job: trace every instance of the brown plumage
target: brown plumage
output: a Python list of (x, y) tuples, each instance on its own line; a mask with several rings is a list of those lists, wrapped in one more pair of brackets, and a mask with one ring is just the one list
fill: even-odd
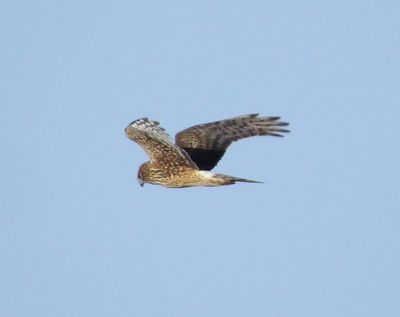
[(231, 143), (238, 140), (252, 136), (261, 135), (281, 136), (290, 130), (281, 128), (289, 123), (279, 121), (280, 117), (258, 117), (258, 114), (250, 114), (219, 121), (197, 125), (179, 132), (176, 136), (176, 145), (172, 142), (164, 129), (160, 127), (158, 122), (143, 118), (133, 121), (125, 130), (127, 137), (140, 145), (150, 157), (150, 161), (141, 165), (138, 172), (138, 180), (141, 185), (148, 183), (171, 187), (214, 186), (229, 185), (238, 182), (247, 182), (258, 183), (257, 181), (209, 172), (220, 160)]

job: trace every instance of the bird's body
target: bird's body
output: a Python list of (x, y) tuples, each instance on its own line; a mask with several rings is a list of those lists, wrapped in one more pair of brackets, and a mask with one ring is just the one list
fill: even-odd
[(148, 183), (173, 188), (179, 188), (200, 186), (211, 187), (234, 184), (236, 181), (241, 182), (259, 183), (259, 182), (227, 175), (215, 173), (208, 171), (203, 171), (193, 167), (181, 166), (176, 167), (172, 173), (165, 172), (164, 170), (160, 170), (158, 166), (154, 166), (150, 162), (146, 162), (140, 167), (138, 174), (139, 183), (144, 184), (143, 180)]
[(217, 186), (234, 184), (236, 182), (243, 182), (258, 183), (257, 181), (221, 174), (210, 172), (224, 154), (228, 146), (234, 141), (256, 135), (264, 135), (283, 136), (278, 133), (290, 132), (280, 126), (287, 126), (289, 123), (278, 121), (280, 117), (258, 117), (258, 113), (194, 126), (179, 132), (176, 136), (176, 145), (171, 141), (164, 129), (160, 127), (158, 122), (143, 118), (133, 121), (125, 130), (127, 137), (142, 146), (151, 159), (140, 166), (138, 173), (138, 180), (141, 185), (147, 183), (175, 188), (199, 186)]

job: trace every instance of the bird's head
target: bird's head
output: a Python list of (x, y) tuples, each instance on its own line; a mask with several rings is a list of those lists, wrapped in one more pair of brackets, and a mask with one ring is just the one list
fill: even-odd
[(161, 185), (165, 183), (166, 178), (165, 173), (156, 166), (149, 161), (144, 163), (140, 166), (140, 167), (138, 171), (137, 178), (140, 185), (142, 186), (146, 183)]
[(142, 188), (147, 181), (150, 170), (149, 172), (149, 165), (148, 167), (149, 162), (144, 162), (140, 167), (138, 171), (137, 176), (138, 183), (139, 183)]

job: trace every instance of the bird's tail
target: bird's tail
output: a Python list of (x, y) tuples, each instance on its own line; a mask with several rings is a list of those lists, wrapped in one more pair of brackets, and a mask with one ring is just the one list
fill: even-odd
[(233, 184), (237, 182), (256, 183), (262, 183), (262, 182), (249, 179), (232, 176), (223, 174), (215, 174), (215, 177), (221, 181), (221, 185), (228, 185)]
[(191, 186), (214, 186), (229, 185), (234, 184), (237, 182), (258, 183), (263, 183), (261, 182), (249, 179), (242, 178), (228, 175), (216, 173), (208, 171), (198, 171), (200, 177), (197, 179), (200, 180), (196, 184)]

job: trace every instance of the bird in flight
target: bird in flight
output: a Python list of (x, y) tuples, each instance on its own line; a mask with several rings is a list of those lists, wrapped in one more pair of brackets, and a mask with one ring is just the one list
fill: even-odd
[(170, 138), (166, 131), (161, 127), (157, 121), (152, 121), (147, 118), (140, 118), (130, 123), (125, 129), (125, 133), (128, 138), (140, 145), (151, 159), (141, 165), (137, 174), (138, 182), (142, 186), (146, 183), (176, 188), (199, 186), (213, 186), (230, 185), (237, 182), (260, 183), (260, 182), (248, 179), (211, 172), (220, 160), (231, 143), (241, 139), (259, 135), (267, 135), (281, 137), (290, 130), (284, 128), (289, 123), (281, 121), (278, 116), (260, 117), (256, 114), (251, 114), (193, 126), (177, 133), (175, 137), (175, 144)]

